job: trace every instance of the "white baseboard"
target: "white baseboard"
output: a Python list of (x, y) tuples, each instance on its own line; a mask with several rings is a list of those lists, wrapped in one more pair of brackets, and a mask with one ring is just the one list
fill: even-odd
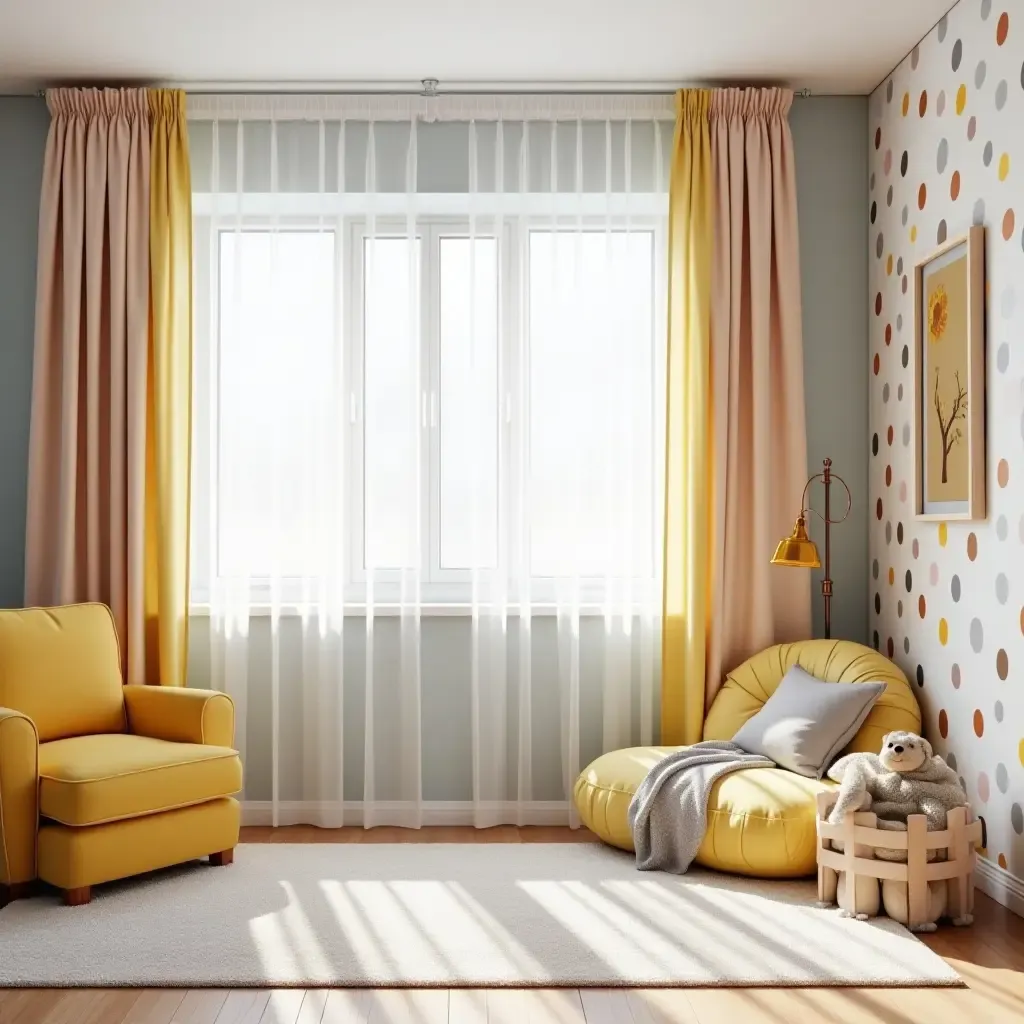
[(975, 887), (1020, 916), (1024, 917), (1024, 881), (992, 861), (979, 856), (976, 863), (975, 876)]
[[(569, 826), (570, 822), (570, 806), (564, 801), (532, 801), (518, 804), (514, 801), (491, 801), (478, 804), (480, 820), (490, 824), (518, 824), (538, 826)], [(364, 804), (360, 801), (345, 801), (340, 808), (336, 802), (298, 801), (278, 801), (277, 825), (342, 823), (346, 826), (362, 826), (364, 822)], [(472, 801), (423, 801), (420, 806), (420, 821), (423, 826), (472, 826), (476, 824)], [(407, 825), (414, 820), (416, 807), (413, 802), (393, 801), (378, 801), (373, 808), (373, 823), (383, 825)], [(274, 824), (273, 805), (271, 801), (244, 801), (242, 805), (242, 825), (247, 826), (268, 826)]]

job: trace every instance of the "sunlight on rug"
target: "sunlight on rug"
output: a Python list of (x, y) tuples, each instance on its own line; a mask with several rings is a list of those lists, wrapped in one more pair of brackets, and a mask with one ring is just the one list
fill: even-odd
[(234, 866), (214, 869), (199, 863), (97, 888), (90, 906), (65, 909), (52, 894), (14, 903), (0, 913), (0, 986), (124, 985), (231, 986), (602, 986), (959, 985), (958, 974), (906, 930), (886, 917), (862, 923), (816, 907), (812, 882), (762, 881), (698, 871), (683, 876), (636, 872), (632, 856), (595, 844), (442, 845), (270, 844), (239, 846)]

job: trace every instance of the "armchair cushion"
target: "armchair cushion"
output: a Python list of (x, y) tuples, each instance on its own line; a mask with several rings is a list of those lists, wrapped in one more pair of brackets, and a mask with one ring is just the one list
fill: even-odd
[(103, 604), (82, 604), (43, 609), (0, 610), (0, 705), (19, 711), (34, 721), (41, 742), (80, 735), (126, 731), (118, 640), (111, 612)]
[(175, 742), (124, 733), (75, 737), (39, 745), (40, 815), (66, 825), (79, 826), (99, 824), (179, 808), (234, 794), (241, 789), (242, 771), (238, 753), (229, 747)]
[(38, 735), (34, 724), (29, 718), (14, 710), (0, 707), (0, 885), (14, 885), (32, 880), (35, 876), (36, 833), (38, 824), (37, 801), (38, 773)]
[(200, 689), (153, 686), (129, 685), (124, 688), (129, 731), (137, 735), (177, 742), (232, 747), (234, 740), (234, 708), (231, 699), (225, 693)]

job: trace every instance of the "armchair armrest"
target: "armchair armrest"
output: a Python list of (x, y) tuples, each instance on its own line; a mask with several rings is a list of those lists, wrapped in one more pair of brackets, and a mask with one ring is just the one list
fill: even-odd
[(19, 712), (0, 706), (0, 890), (32, 881), (36, 876), (36, 849), (38, 824), (38, 734), (34, 721)]
[(222, 692), (198, 689), (143, 685), (124, 685), (124, 691), (129, 731), (133, 734), (171, 741), (232, 747), (234, 743), (234, 706), (230, 697)]

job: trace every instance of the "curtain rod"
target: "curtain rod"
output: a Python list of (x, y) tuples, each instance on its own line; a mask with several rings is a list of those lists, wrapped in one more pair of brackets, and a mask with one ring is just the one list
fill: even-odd
[[(417, 84), (406, 81), (346, 82), (237, 82), (151, 83), (152, 87), (181, 89), (194, 95), (243, 94), (247, 93), (341, 95), (418, 95), (431, 97), (444, 95), (507, 94), (528, 95), (532, 94), (595, 95), (616, 94), (671, 95), (683, 86), (679, 83), (657, 82), (458, 82), (441, 90), (439, 80), (427, 78)], [(794, 98), (809, 98), (812, 94), (809, 88), (794, 90)], [(46, 96), (46, 89), (37, 89), (35, 95), (42, 98)]]

